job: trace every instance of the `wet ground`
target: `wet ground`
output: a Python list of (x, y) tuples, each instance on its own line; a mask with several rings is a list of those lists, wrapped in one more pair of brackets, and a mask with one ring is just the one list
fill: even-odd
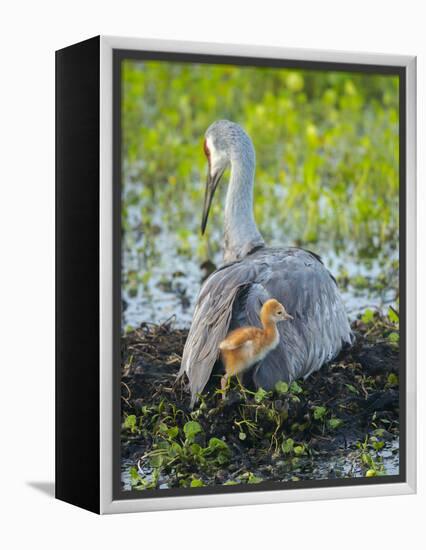
[(397, 474), (399, 469), (399, 403), (398, 380), (399, 350), (396, 336), (397, 314), (392, 309), (387, 316), (372, 312), (353, 321), (353, 326), (357, 339), (352, 349), (342, 352), (336, 360), (308, 378), (289, 385), (280, 383), (274, 392), (257, 391), (234, 384), (224, 401), (218, 390), (220, 373), (213, 377), (199, 406), (191, 412), (184, 382), (175, 383), (187, 331), (175, 327), (172, 320), (161, 325), (143, 323), (139, 329), (129, 332), (122, 340), (123, 375), (122, 380), (122, 481), (124, 490), (248, 483), (258, 483), (264, 480), (295, 481), (299, 480), (388, 475)]

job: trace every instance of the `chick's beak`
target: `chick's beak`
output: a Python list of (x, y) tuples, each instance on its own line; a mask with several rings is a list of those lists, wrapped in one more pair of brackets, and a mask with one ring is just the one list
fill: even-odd
[(201, 234), (204, 234), (208, 219), (209, 212), (215, 191), (220, 180), (223, 174), (223, 170), (219, 171), (212, 175), (209, 170), (207, 177), (205, 192), (202, 218), (201, 229)]
[(285, 312), (284, 315), (284, 320), (292, 320), (294, 319), (293, 316), (292, 317), (289, 313)]

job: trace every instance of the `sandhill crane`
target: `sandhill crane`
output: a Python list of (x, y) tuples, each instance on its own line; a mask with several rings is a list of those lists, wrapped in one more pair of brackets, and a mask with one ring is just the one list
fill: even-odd
[(273, 298), (284, 304), (294, 321), (279, 324), (280, 340), (277, 346), (252, 368), (252, 378), (255, 385), (271, 391), (279, 380), (289, 382), (301, 377), (305, 378), (336, 356), (345, 344), (352, 344), (352, 334), (347, 315), (335, 280), (324, 266), (319, 256), (309, 251), (297, 247), (267, 248), (253, 217), (253, 193), (255, 166), (255, 152), (251, 139), (238, 124), (225, 120), (218, 120), (205, 131), (204, 152), (209, 162), (201, 229), (204, 234), (214, 193), (226, 168), (230, 167), (230, 178), (226, 195), (224, 217), (224, 265), (211, 274), (202, 286), (196, 303), (191, 326), (184, 350), (179, 377), (186, 373), (191, 393), (191, 407), (195, 404), (198, 394), (203, 391), (219, 358), (219, 345), (231, 330), (248, 325), (260, 327), (260, 310), (266, 301)]

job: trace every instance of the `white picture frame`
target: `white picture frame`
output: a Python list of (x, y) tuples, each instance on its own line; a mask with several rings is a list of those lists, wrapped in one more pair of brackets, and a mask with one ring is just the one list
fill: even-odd
[[(100, 298), (101, 310), (100, 345), (101, 367), (100, 373), (101, 387), (101, 427), (100, 431), (101, 451), (101, 513), (114, 513), (251, 504), (390, 495), (410, 494), (416, 492), (416, 61), (414, 57), (408, 56), (332, 51), (289, 49), (263, 46), (186, 42), (110, 37), (101, 37), (101, 118), (100, 165), (101, 169), (100, 192)], [(406, 252), (407, 256), (406, 285), (407, 292), (406, 353), (407, 374), (406, 385), (406, 482), (394, 484), (378, 484), (337, 487), (232, 493), (122, 500), (114, 500), (112, 489), (113, 467), (113, 447), (111, 423), (113, 374), (111, 341), (112, 327), (112, 224), (111, 220), (112, 202), (112, 58), (115, 49), (269, 58), (380, 65), (397, 65), (406, 68), (406, 95), (407, 101), (406, 126), (406, 183), (407, 189), (406, 212)]]

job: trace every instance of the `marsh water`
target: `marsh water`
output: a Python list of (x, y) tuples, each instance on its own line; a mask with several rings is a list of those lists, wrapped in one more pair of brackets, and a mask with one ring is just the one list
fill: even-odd
[[(122, 287), (123, 327), (137, 327), (143, 321), (160, 324), (174, 316), (175, 327), (182, 328), (190, 326), (194, 304), (202, 282), (211, 271), (222, 263), (222, 250), (207, 246), (208, 257), (199, 251), (206, 239), (200, 235), (200, 212), (194, 212), (193, 216), (186, 219), (185, 231), (178, 233), (171, 231), (167, 222), (174, 216), (178, 216), (178, 205), (171, 204), (166, 212), (162, 209), (150, 210), (149, 231), (144, 230), (145, 225), (140, 205), (129, 204), (126, 211), (128, 223), (122, 249), (122, 265), (123, 283)], [(386, 309), (390, 305), (395, 305), (398, 295), (398, 250), (389, 244), (378, 248), (375, 254), (357, 250), (350, 241), (335, 243), (332, 238), (314, 243), (300, 243), (296, 235), (290, 236), (276, 223), (268, 228), (268, 244), (272, 246), (291, 246), (300, 245), (320, 255), (325, 265), (337, 279), (350, 320), (368, 308)], [(208, 230), (212, 242), (220, 242), (221, 229), (215, 225), (215, 220), (211, 220)], [(127, 194), (143, 186), (134, 183), (126, 186)]]
[[(331, 456), (325, 456), (319, 459), (312, 460), (308, 458), (302, 460), (297, 468), (288, 468), (283, 472), (278, 480), (283, 482), (290, 481), (297, 475), (299, 479), (312, 480), (335, 479), (363, 477), (364, 475), (363, 471), (356, 459), (356, 450), (355, 445), (350, 445), (346, 448), (342, 448)], [(380, 453), (385, 469), (387, 475), (399, 475), (399, 437), (386, 442)], [(121, 479), (123, 491), (130, 491), (132, 487), (131, 483), (130, 468), (135, 465), (134, 460), (126, 459), (122, 461), (122, 474)], [(152, 468), (145, 466), (139, 467), (139, 472), (149, 481), (152, 475)], [(166, 489), (169, 487), (167, 477), (159, 483), (159, 489)], [(261, 477), (265, 473), (258, 471), (252, 472), (257, 476)]]

